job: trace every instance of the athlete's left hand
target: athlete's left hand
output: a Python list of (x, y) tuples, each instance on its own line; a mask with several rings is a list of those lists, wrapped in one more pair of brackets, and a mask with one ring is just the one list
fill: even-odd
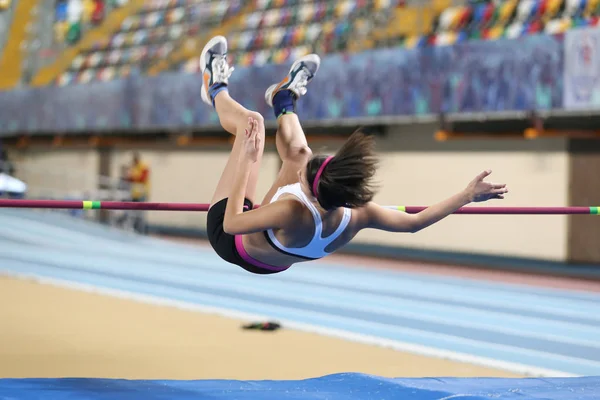
[(255, 119), (249, 116), (248, 121), (248, 125), (244, 133), (244, 139), (243, 146), (245, 158), (254, 163), (258, 160), (259, 155), (261, 146), (262, 136), (259, 130), (259, 122)]
[(493, 199), (503, 199), (505, 194), (508, 193), (508, 189), (506, 188), (506, 184), (492, 183), (484, 181), (491, 173), (491, 170), (485, 170), (474, 178), (467, 187), (466, 190), (469, 201), (474, 202), (481, 202)]

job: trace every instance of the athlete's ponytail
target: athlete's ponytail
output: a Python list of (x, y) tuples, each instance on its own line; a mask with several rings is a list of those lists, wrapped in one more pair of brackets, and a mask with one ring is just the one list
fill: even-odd
[(307, 180), (313, 194), (324, 209), (328, 210), (340, 207), (358, 208), (363, 206), (372, 200), (375, 193), (373, 182), (378, 163), (374, 148), (374, 140), (372, 136), (366, 135), (357, 129), (347, 140), (334, 156), (314, 156), (307, 165)]

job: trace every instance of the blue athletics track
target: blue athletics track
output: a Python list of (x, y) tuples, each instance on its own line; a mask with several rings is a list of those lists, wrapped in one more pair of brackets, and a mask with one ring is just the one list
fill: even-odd
[[(2, 209), (0, 217), (0, 296), (4, 292), (0, 333), (0, 399), (418, 399), (600, 399), (600, 293), (540, 287), (379, 268), (344, 263), (339, 256), (294, 268), (284, 273), (260, 278), (222, 262), (209, 248), (132, 235), (59, 214)], [(127, 320), (113, 320), (101, 323), (111, 331), (84, 342), (77, 330), (86, 326), (100, 330), (101, 311), (86, 304), (86, 317), (46, 300), (36, 303), (24, 286), (10, 290), (9, 282), (29, 282), (39, 290), (68, 290), (121, 301), (120, 310), (129, 307), (125, 302), (156, 305), (150, 316), (160, 322), (166, 309), (178, 309), (199, 314), (210, 314), (242, 321), (278, 321), (284, 328), (279, 332), (259, 333), (275, 346), (278, 336), (290, 331), (415, 355), (488, 368), (485, 374), (459, 378), (448, 369), (444, 376), (416, 373), (417, 377), (381, 376), (357, 372), (350, 362), (335, 373), (311, 376), (301, 379), (273, 379), (271, 375), (256, 379), (217, 379), (204, 373), (201, 379), (176, 379), (163, 375), (153, 375), (151, 380), (89, 372), (80, 363), (93, 341), (118, 339), (129, 329)], [(74, 367), (65, 375), (61, 372), (43, 374), (34, 371), (44, 358), (57, 360), (57, 348), (69, 349), (80, 358), (69, 359)], [(18, 324), (32, 308), (41, 308), (51, 322), (37, 321)], [(199, 342), (220, 334), (211, 331), (212, 325), (205, 324), (191, 335)], [(137, 345), (133, 342), (122, 348), (98, 355), (99, 359), (124, 355)], [(51, 342), (44, 329), (62, 334), (60, 341)], [(16, 338), (29, 339), (26, 349), (17, 351)], [(138, 336), (153, 336), (155, 329), (143, 328)], [(288, 342), (287, 347), (301, 349), (304, 342)], [(157, 347), (171, 340), (165, 336), (156, 340)], [(352, 359), (353, 351), (340, 351), (339, 355)], [(490, 370), (505, 371), (510, 375), (489, 374)], [(85, 304), (83, 299), (69, 301), (74, 306)], [(314, 371), (319, 371), (320, 359), (314, 359)], [(248, 349), (237, 349), (240, 360)], [(280, 361), (280, 369), (289, 367)], [(236, 345), (230, 341), (223, 348)]]

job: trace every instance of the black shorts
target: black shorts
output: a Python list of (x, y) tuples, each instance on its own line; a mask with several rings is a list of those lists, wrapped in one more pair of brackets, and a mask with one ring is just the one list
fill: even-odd
[[(239, 266), (252, 273), (259, 274), (271, 274), (283, 271), (287, 267), (276, 267), (260, 266), (255, 264), (263, 264), (256, 260), (251, 261), (248, 255), (242, 256), (238, 250), (239, 249), (245, 252), (241, 243), (241, 235), (232, 235), (225, 233), (223, 227), (225, 211), (228, 199), (226, 198), (211, 206), (208, 212), (207, 219), (207, 234), (211, 245), (217, 254), (224, 260), (228, 262)], [(249, 200), (244, 198), (244, 211), (253, 210), (253, 203)], [(236, 246), (236, 239), (238, 243)]]

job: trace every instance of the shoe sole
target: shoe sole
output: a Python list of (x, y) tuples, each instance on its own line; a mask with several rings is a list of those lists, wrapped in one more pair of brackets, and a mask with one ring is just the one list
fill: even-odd
[(203, 50), (200, 56), (200, 65), (203, 69), (206, 64), (206, 55), (210, 48), (211, 48), (215, 45), (220, 42), (224, 42), (226, 46), (226, 50), (227, 48), (227, 41), (225, 37), (220, 35), (214, 37), (205, 45)]
[(285, 85), (288, 81), (288, 77), (292, 72), (299, 64), (303, 62), (308, 61), (315, 63), (317, 67), (313, 74), (313, 77), (317, 73), (320, 67), (320, 57), (316, 54), (311, 54), (304, 56), (294, 62), (290, 68), (285, 78), (277, 84), (272, 85), (267, 89), (267, 93), (271, 87), (275, 86), (275, 88), (271, 94), (271, 105), (272, 103), (272, 98), (275, 93), (280, 90), (281, 86)]
[(317, 65), (317, 69), (314, 71), (313, 76), (317, 73), (320, 67), (320, 58), (318, 55), (314, 54), (310, 54), (305, 56), (304, 56), (294, 62), (290, 68), (286, 77), (277, 85), (281, 86), (288, 82), (284, 82), (292, 72), (295, 68), (296, 69), (299, 64), (303, 62), (308, 61), (315, 63)]
[(292, 72), (301, 62), (308, 61), (315, 63), (317, 65), (317, 69), (314, 71), (313, 75), (316, 75), (320, 67), (320, 57), (316, 54), (311, 54), (304, 56), (294, 62), (291, 67), (288, 73), (288, 74)]
[(202, 89), (202, 93), (206, 95), (208, 100), (208, 89), (206, 80), (204, 76), (206, 63), (206, 56), (209, 50), (219, 42), (224, 42), (227, 50), (227, 39), (223, 36), (219, 35), (212, 38), (209, 41), (205, 46), (200, 56), (199, 64), (201, 69), (203, 82)]

